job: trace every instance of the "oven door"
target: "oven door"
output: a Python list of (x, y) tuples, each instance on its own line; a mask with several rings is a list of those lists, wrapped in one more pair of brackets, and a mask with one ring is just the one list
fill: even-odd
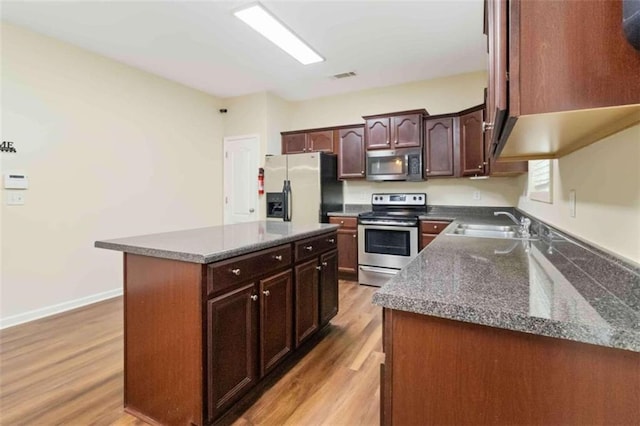
[(378, 267), (400, 269), (410, 262), (418, 254), (418, 226), (412, 226), (362, 225), (358, 225), (358, 246), (359, 264)]

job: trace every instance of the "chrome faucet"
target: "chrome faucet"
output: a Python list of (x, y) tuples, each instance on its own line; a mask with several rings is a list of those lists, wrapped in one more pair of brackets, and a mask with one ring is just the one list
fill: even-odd
[(504, 215), (510, 218), (515, 224), (519, 225), (519, 232), (522, 237), (527, 238), (531, 236), (530, 231), (531, 220), (523, 216), (521, 218), (519, 221), (514, 215), (508, 212), (502, 211), (494, 211), (494, 216)]

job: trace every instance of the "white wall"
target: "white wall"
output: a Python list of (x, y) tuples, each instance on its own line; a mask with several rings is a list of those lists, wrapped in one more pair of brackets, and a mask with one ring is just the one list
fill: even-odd
[(218, 224), (222, 222), (222, 186), (214, 183), (222, 181), (222, 125), (219, 99), (44, 36), (2, 23), (2, 139), (15, 141), (18, 154), (1, 154), (2, 171), (23, 171), (31, 179), (24, 206), (1, 206), (2, 276), (0, 315), (5, 326), (121, 292), (122, 278), (122, 254), (93, 248), (94, 240)]
[[(530, 200), (525, 196), (519, 197), (518, 207), (536, 217), (602, 248), (640, 264), (640, 124), (558, 159), (553, 170), (553, 204)], [(571, 218), (569, 212), (569, 190), (576, 190), (576, 218)], [(521, 178), (520, 186), (526, 186), (526, 179)]]

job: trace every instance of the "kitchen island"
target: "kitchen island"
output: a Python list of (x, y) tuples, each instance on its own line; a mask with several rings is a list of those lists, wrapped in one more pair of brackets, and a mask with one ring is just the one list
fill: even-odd
[(124, 316), (125, 356), (124, 365), (125, 411), (153, 424), (211, 424), (292, 353), (302, 346), (338, 313), (337, 249), (336, 226), (328, 224), (296, 225), (290, 222), (269, 222), (262, 221), (99, 241), (94, 246), (124, 252)]
[(381, 424), (637, 424), (640, 420), (640, 270), (634, 265), (623, 262), (534, 221), (534, 228), (545, 235), (537, 240), (519, 240), (469, 237), (450, 234), (462, 222), (509, 225), (491, 215), (447, 211), (431, 213), (429, 217), (454, 221), (406, 267), (375, 294), (374, 303), (383, 307), (385, 363), (381, 367)]

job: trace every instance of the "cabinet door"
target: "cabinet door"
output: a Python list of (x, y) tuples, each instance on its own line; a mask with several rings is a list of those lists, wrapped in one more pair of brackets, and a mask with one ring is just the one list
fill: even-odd
[(322, 269), (320, 276), (320, 324), (323, 325), (329, 322), (338, 312), (339, 301), (338, 300), (338, 250), (333, 251), (323, 254), (320, 259)]
[(486, 120), (492, 129), (488, 143), (490, 150), (486, 155), (492, 157), (506, 120), (508, 105), (507, 57), (508, 53), (507, 40), (507, 0), (486, 1), (485, 8), (488, 38), (488, 91), (486, 100), (487, 104), (487, 113)]
[(459, 118), (460, 122), (460, 131), (459, 136), (461, 155), (461, 161), (462, 175), (485, 175), (485, 170), (484, 141), (482, 129), (483, 114), (481, 109), (464, 115)]
[(317, 152), (321, 151), (323, 152), (334, 153), (334, 147), (333, 130), (325, 131), (313, 132), (307, 133), (307, 152), (312, 151)]
[[(207, 302), (207, 353), (208, 375), (207, 379), (208, 393), (208, 415), (210, 422), (243, 395), (254, 385), (257, 379), (257, 325), (258, 297), (255, 293), (255, 287), (252, 283)], [(185, 348), (185, 350), (195, 350), (195, 348)]]
[(411, 114), (392, 117), (391, 122), (393, 123), (391, 131), (392, 139), (392, 144), (394, 148), (421, 147), (422, 139), (422, 115), (418, 114)]
[(294, 134), (286, 134), (282, 135), (282, 154), (287, 154), (302, 153), (307, 151), (307, 133), (296, 133)]
[(340, 229), (337, 231), (338, 245), (338, 268), (339, 272), (349, 274), (356, 274), (358, 269), (357, 256), (358, 252), (357, 237), (357, 229)]
[(320, 266), (317, 258), (312, 260), (295, 266), (295, 343), (297, 347), (318, 329), (319, 325), (318, 300), (319, 272)]
[(425, 121), (425, 176), (429, 177), (438, 176), (454, 176), (454, 148), (453, 125), (453, 118), (444, 118)]
[(386, 116), (385, 118), (373, 119), (367, 119), (365, 125), (365, 139), (366, 149), (391, 149), (391, 140), (390, 119)]
[(365, 162), (364, 133), (363, 128), (358, 128), (354, 129), (342, 129), (339, 133), (338, 177), (340, 179), (360, 179), (365, 177)]
[(259, 283), (260, 294), (260, 376), (262, 377), (271, 370), (288, 354), (293, 350), (292, 332), (293, 324), (292, 281), (292, 274), (289, 270), (263, 280)]

